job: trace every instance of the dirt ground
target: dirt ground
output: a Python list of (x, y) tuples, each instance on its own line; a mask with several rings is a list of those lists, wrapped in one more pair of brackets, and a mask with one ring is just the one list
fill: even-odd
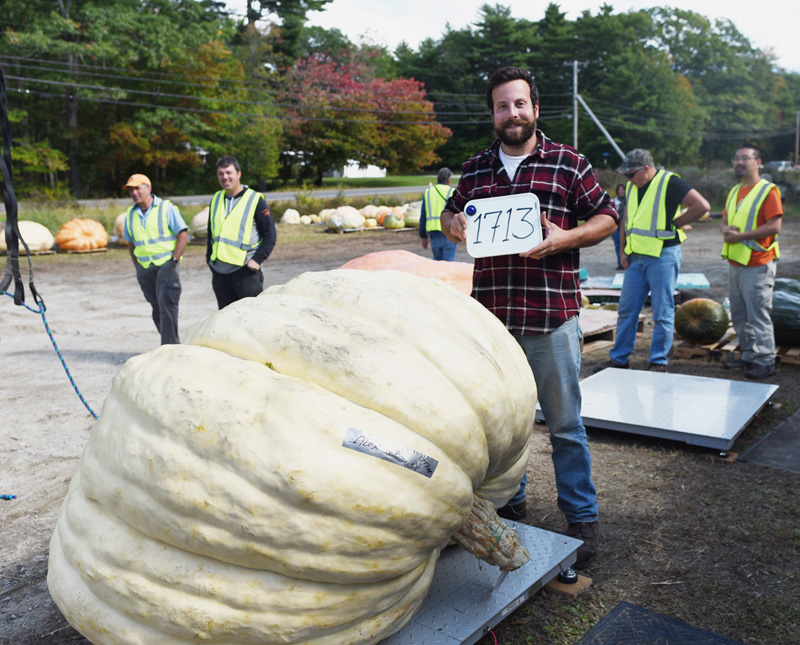
[[(714, 452), (668, 441), (589, 429), (601, 514), (603, 545), (598, 561), (585, 572), (594, 584), (576, 599), (546, 590), (538, 593), (493, 630), (499, 643), (573, 643), (623, 599), (741, 642), (771, 644), (800, 642), (800, 522), (796, 497), (800, 476), (743, 462), (726, 463)], [(3, 412), (0, 422), (0, 495), (16, 495), (17, 499), (0, 501), (0, 643), (87, 643), (67, 624), (49, 597), (46, 586), (48, 542), (62, 501), (93, 421), (71, 386), (39, 316), (15, 305), (9, 297), (0, 298), (0, 357), (3, 375)], [(127, 359), (157, 347), (158, 339), (126, 249), (112, 249), (104, 253), (34, 257), (35, 283), (47, 306), (46, 319), (77, 386), (88, 403), (98, 414), (117, 370)], [(280, 229), (278, 246), (264, 267), (267, 284), (281, 283), (304, 271), (332, 269), (366, 252), (394, 248), (425, 254), (414, 231), (374, 231), (337, 235), (322, 233), (307, 243), (281, 244)], [(566, 527), (557, 508), (547, 429), (537, 424), (530, 462), (528, 523), (559, 533)], [(684, 294), (722, 300), (727, 290), (727, 267), (719, 258), (720, 240), (716, 221), (696, 224), (684, 248), (683, 272), (704, 272), (713, 288)], [(190, 245), (182, 267), (181, 332), (216, 309), (202, 245)], [(800, 407), (800, 366), (782, 365), (770, 382), (780, 385), (774, 402), (741, 435), (732, 450), (742, 452)], [(800, 220), (785, 221), (779, 275), (800, 279)], [(593, 276), (612, 275), (615, 266), (610, 239), (582, 253), (582, 266)], [(672, 360), (671, 371), (720, 378), (742, 378), (705, 359)], [(632, 366), (646, 368), (649, 328), (646, 323)], [(607, 349), (584, 353), (583, 378), (607, 356)], [(462, 246), (456, 259), (470, 261)], [(491, 634), (480, 643), (494, 643)]]

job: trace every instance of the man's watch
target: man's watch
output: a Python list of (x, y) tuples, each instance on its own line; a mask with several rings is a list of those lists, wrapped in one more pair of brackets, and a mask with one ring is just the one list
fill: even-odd
[(180, 260), (180, 258), (176, 258), (173, 256), (172, 258), (171, 256), (171, 260), (174, 264), (178, 264)]

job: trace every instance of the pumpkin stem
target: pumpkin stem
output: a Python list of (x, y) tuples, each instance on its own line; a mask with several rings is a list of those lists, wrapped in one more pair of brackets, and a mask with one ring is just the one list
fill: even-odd
[(475, 494), (470, 515), (466, 522), (452, 538), (460, 546), (480, 559), (497, 566), (503, 571), (511, 571), (519, 568), (530, 560), (530, 554), (522, 544), (521, 539), (515, 530), (508, 525), (498, 516), (492, 503)]

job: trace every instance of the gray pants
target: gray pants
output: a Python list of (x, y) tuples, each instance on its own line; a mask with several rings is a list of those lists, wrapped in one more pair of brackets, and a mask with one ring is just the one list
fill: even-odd
[(181, 285), (178, 265), (169, 260), (160, 266), (151, 265), (146, 269), (137, 262), (136, 267), (137, 280), (146, 299), (152, 308), (152, 318), (161, 336), (161, 344), (179, 344), (180, 340), (178, 332), (178, 314)]
[(739, 340), (743, 360), (761, 366), (774, 364), (776, 352), (773, 326), (770, 314), (772, 309), (772, 300), (776, 269), (776, 263), (774, 260), (765, 265), (754, 267), (748, 267), (729, 264), (729, 293), (732, 321)]

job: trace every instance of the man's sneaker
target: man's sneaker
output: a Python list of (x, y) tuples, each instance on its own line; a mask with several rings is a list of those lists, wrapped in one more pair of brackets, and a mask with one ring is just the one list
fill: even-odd
[(593, 522), (577, 522), (568, 524), (566, 535), (576, 539), (583, 540), (583, 544), (578, 548), (576, 556), (577, 560), (571, 567), (575, 569), (582, 569), (589, 565), (594, 559), (598, 552), (600, 538), (599, 525), (597, 521)]
[(774, 362), (768, 365), (754, 365), (750, 370), (745, 373), (745, 377), (752, 380), (761, 380), (773, 375), (776, 373), (776, 368)]
[(724, 364), (724, 368), (729, 370), (750, 369), (753, 364), (740, 358), (739, 358), (729, 361)]
[(668, 365), (664, 364), (658, 364), (650, 363), (647, 371), (663, 373), (668, 373)]
[(609, 360), (594, 368), (592, 371), (593, 374), (599, 373), (601, 371), (608, 368), (627, 369), (629, 368), (629, 362), (623, 363), (625, 364), (620, 364), (612, 360)]
[(516, 521), (523, 520), (526, 515), (526, 503), (524, 500), (516, 504), (509, 503), (497, 510), (497, 514), (502, 518)]

